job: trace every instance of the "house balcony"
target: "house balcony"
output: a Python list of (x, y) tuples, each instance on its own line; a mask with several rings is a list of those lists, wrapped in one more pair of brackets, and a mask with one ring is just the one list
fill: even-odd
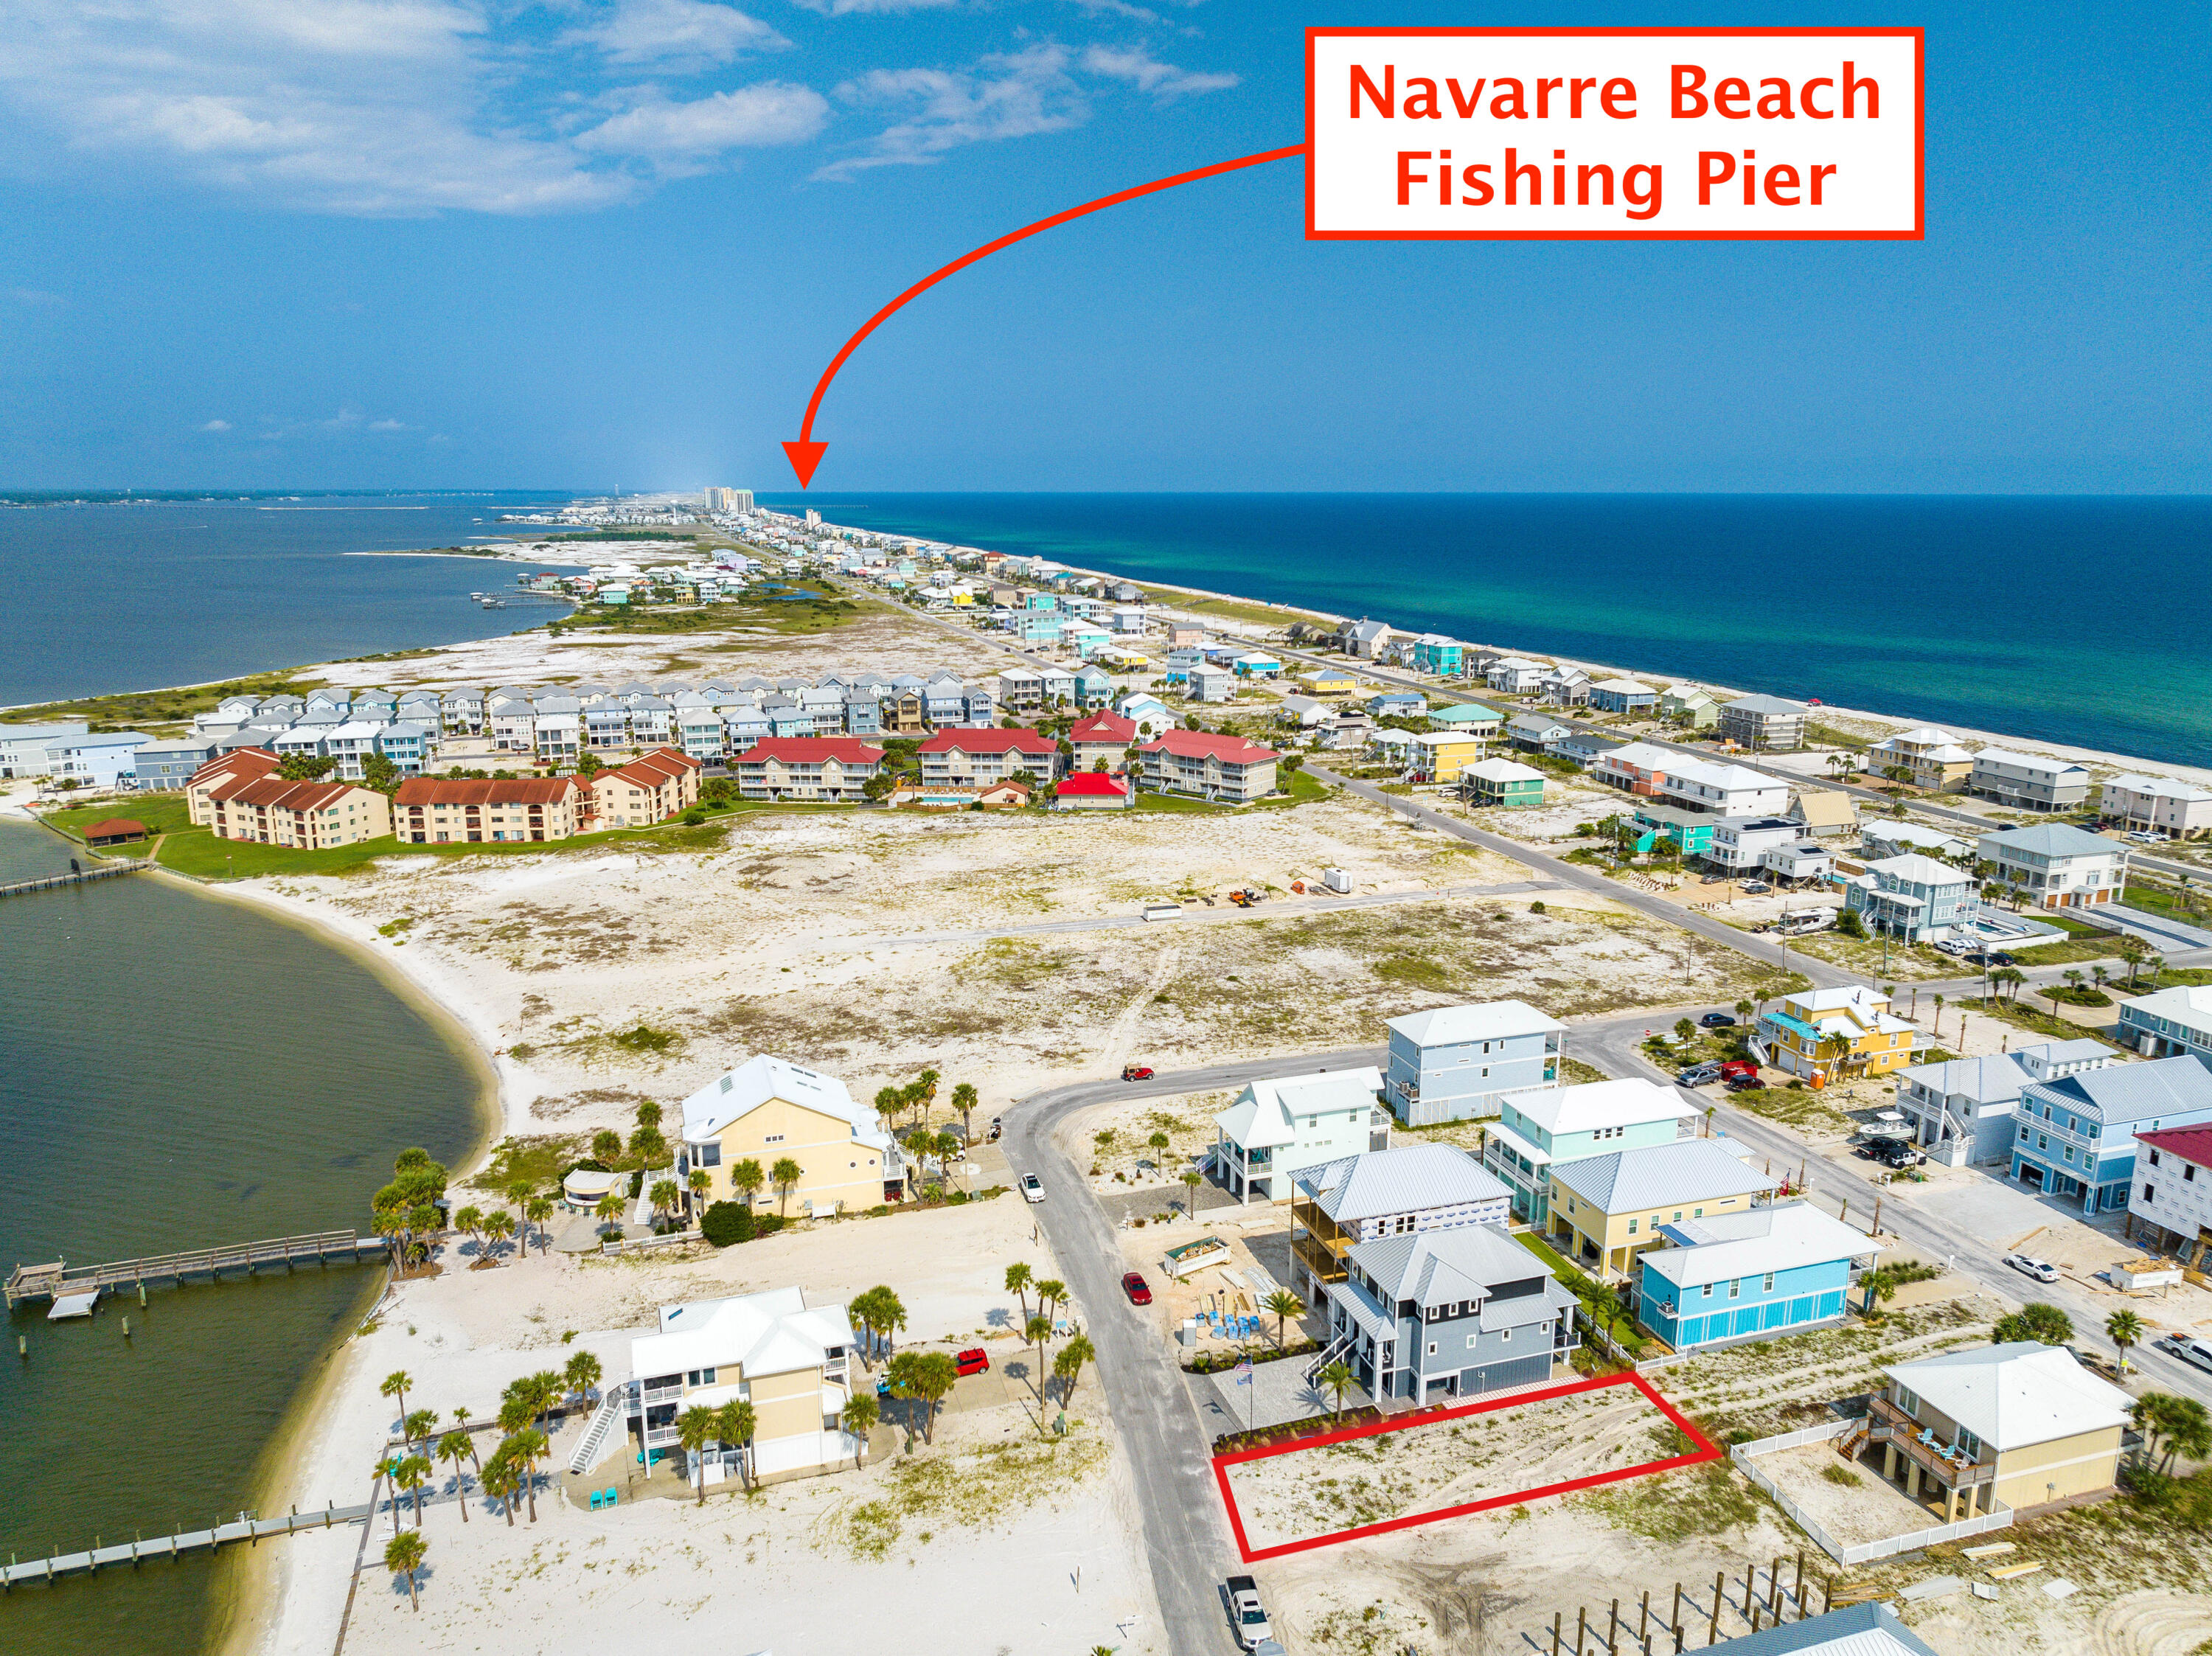
[(1995, 1483), (1997, 1470), (1994, 1464), (1966, 1459), (1962, 1454), (1945, 1453), (1945, 1447), (1932, 1431), (1908, 1416), (1886, 1398), (1878, 1395), (1869, 1399), (1870, 1441), (1891, 1447), (1946, 1488), (1962, 1490)]
[(1310, 1231), (1294, 1237), (1291, 1245), (1293, 1255), (1312, 1277), (1324, 1283), (1340, 1282), (1347, 1278), (1348, 1268), (1344, 1262), (1344, 1253), (1348, 1251), (1351, 1239), (1346, 1239), (1340, 1246), (1334, 1246), (1317, 1238)]

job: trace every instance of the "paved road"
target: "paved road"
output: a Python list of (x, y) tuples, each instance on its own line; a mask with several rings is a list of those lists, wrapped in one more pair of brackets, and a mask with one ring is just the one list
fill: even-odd
[(1054, 1144), (1054, 1132), (1074, 1110), (1101, 1102), (1233, 1087), (1295, 1071), (1377, 1064), (1381, 1049), (1367, 1048), (1224, 1065), (1159, 1076), (1145, 1083), (1081, 1083), (1039, 1093), (1009, 1107), (1001, 1143), (1017, 1175), (1035, 1172), (1044, 1186), (1047, 1199), (1036, 1210), (1097, 1352), (1096, 1372), (1131, 1463), (1149, 1564), (1170, 1648), (1179, 1653), (1235, 1650), (1219, 1593), (1222, 1578), (1241, 1568), (1211, 1477), (1209, 1441), (1202, 1430), (1170, 1344), (1126, 1301), (1119, 1288), (1123, 1258), (1115, 1234), (1074, 1163)]
[(898, 948), (1041, 934), (1231, 921), (1249, 918), (1279, 918), (1447, 899), (1455, 896), (1491, 896), (1534, 893), (1560, 889), (1554, 882), (1532, 880), (1502, 883), (1465, 883), (1407, 890), (1316, 898), (1291, 896), (1269, 901), (1255, 909), (1190, 907), (1164, 920), (1148, 921), (1140, 914), (1089, 917), (992, 929), (888, 936), (854, 944), (856, 948)]

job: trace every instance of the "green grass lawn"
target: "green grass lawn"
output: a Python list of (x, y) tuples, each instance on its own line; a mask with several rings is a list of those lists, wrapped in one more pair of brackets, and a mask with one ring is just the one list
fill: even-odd
[(173, 725), (189, 720), (199, 712), (212, 710), (224, 699), (235, 695), (265, 697), (280, 694), (305, 696), (327, 682), (321, 678), (274, 672), (200, 687), (123, 693), (11, 709), (3, 718), (8, 723), (38, 723), (70, 719), (86, 719), (94, 731), (134, 728), (152, 725)]
[[(94, 822), (118, 817), (137, 820), (144, 824), (150, 837), (189, 828), (188, 808), (182, 792), (167, 792), (42, 813), (40, 819), (82, 843), (85, 829)], [(103, 848), (100, 854), (141, 856), (148, 851), (146, 843)]]
[[(1992, 1016), (2055, 1041), (2087, 1037), (2116, 1046), (2097, 1029), (2056, 1017), (2048, 1011), (2027, 1004), (2025, 998), (2018, 1002), (2010, 1000), (1993, 1001), (1978, 998), (1967, 999), (1954, 1004), (1981, 1015)], [(2023, 998), (2032, 992), (2022, 986)]]
[(2090, 937), (2070, 937), (2062, 941), (2013, 950), (2015, 960), (2022, 966), (2043, 966), (2084, 961), (2120, 960), (2118, 935), (2098, 931)]

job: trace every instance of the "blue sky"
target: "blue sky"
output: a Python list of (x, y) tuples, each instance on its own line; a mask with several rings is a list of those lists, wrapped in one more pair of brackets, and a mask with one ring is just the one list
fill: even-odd
[(1921, 24), (1928, 29), (1928, 238), (1920, 244), (1320, 244), (1304, 240), (1300, 163), (1278, 162), (1111, 209), (998, 254), (934, 289), (866, 343), (831, 391), (815, 434), (831, 442), (818, 487), (888, 488), (2204, 491), (2212, 480), (2212, 331), (2206, 201), (2212, 86), (2201, 4), (1928, 4), (1918, 9), (1340, 3), (1304, 11), (1270, 0), (568, 0), (536, 6), (480, 0), (13, 0), (0, 27), (0, 487), (787, 487), (783, 455), (818, 372), (858, 323), (919, 275), (1003, 232), (1100, 193), (1301, 138), (1306, 24)]

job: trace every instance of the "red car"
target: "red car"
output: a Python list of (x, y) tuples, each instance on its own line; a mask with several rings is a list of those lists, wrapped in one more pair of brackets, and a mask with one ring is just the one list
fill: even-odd
[(1151, 1066), (1125, 1065), (1121, 1077), (1123, 1081), (1142, 1081), (1152, 1078), (1155, 1072)]
[(1152, 1301), (1152, 1294), (1144, 1277), (1139, 1273), (1133, 1271), (1125, 1274), (1121, 1279), (1121, 1284), (1130, 1301), (1136, 1306), (1148, 1306)]
[(959, 1351), (955, 1357), (957, 1375), (963, 1378), (988, 1371), (991, 1366), (988, 1353), (981, 1347)]

